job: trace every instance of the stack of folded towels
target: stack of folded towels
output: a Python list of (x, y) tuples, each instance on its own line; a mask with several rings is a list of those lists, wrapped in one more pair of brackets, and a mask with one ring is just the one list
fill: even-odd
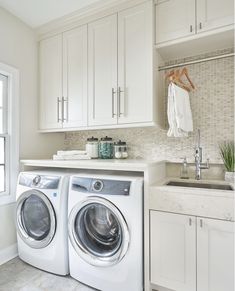
[(86, 151), (82, 150), (73, 150), (69, 151), (57, 151), (57, 154), (55, 155), (53, 155), (53, 160), (87, 160), (91, 159), (89, 155), (88, 155)]

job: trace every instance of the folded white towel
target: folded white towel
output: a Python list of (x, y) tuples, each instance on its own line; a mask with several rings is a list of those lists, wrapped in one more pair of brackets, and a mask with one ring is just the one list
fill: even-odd
[(168, 105), (167, 112), (168, 116), (169, 128), (167, 135), (170, 137), (184, 137), (188, 136), (188, 132), (194, 131), (193, 130), (193, 126), (192, 113), (191, 111), (189, 95), (187, 91), (178, 86), (173, 83), (170, 83), (168, 89)]
[(86, 155), (87, 153), (87, 151), (83, 150), (69, 150), (65, 151), (59, 150), (61, 151), (57, 151), (57, 155), (59, 156), (63, 156), (68, 155), (68, 156), (77, 155)]
[(82, 154), (84, 155), (53, 155), (53, 160), (89, 160), (91, 159), (90, 156), (86, 155)]

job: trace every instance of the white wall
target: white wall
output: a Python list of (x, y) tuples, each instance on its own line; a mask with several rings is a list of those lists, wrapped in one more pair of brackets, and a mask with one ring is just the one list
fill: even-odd
[[(4, 63), (19, 69), (20, 75), (20, 158), (49, 158), (58, 149), (63, 148), (63, 134), (41, 134), (37, 133), (38, 120), (37, 111), (38, 104), (37, 97), (37, 73), (38, 69), (37, 62), (37, 45), (36, 36), (32, 29), (27, 26), (18, 19), (1, 8), (0, 9), (0, 62)], [(0, 252), (11, 244), (15, 244), (15, 231), (13, 225), (13, 212), (14, 205), (9, 206), (4, 206), (0, 207)]]

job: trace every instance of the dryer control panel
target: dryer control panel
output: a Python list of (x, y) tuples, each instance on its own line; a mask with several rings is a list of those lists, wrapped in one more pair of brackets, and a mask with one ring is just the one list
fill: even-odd
[(102, 195), (129, 195), (130, 191), (131, 183), (130, 181), (121, 181), (117, 180), (101, 179), (78, 177), (73, 177), (72, 182), (72, 190), (85, 193), (94, 193)]
[(58, 189), (60, 180), (60, 177), (56, 176), (51, 176), (25, 173), (21, 173), (19, 179), (19, 183), (20, 185), (32, 188), (43, 189)]

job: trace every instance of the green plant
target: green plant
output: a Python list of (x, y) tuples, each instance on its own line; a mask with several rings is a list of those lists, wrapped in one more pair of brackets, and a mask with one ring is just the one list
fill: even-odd
[(234, 165), (235, 157), (234, 146), (234, 142), (230, 141), (229, 142), (225, 142), (219, 146), (220, 148), (220, 154), (224, 163), (224, 165), (227, 171), (230, 172), (235, 172), (235, 163)]

